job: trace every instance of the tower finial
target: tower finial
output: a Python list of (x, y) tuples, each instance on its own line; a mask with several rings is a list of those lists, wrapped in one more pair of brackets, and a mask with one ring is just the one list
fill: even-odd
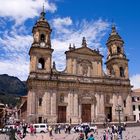
[(40, 15), (40, 19), (43, 20), (45, 19), (45, 15), (46, 13), (45, 14), (44, 2), (43, 5), (42, 11)]
[(45, 11), (44, 4), (43, 2), (43, 8), (42, 12), (46, 13), (43, 11)]
[(116, 27), (114, 21), (112, 21), (112, 28), (111, 26), (112, 30), (111, 35), (117, 34)]
[(87, 47), (86, 38), (84, 36), (82, 42), (82, 47)]

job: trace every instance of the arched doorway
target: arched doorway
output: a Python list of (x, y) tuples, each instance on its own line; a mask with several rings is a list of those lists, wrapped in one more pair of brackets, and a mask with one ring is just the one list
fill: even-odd
[(105, 107), (105, 112), (106, 118), (108, 121), (112, 121), (112, 107), (110, 105), (109, 107)]
[(82, 122), (91, 122), (91, 104), (82, 104), (82, 115), (81, 113)]
[(58, 123), (66, 123), (66, 106), (58, 106)]

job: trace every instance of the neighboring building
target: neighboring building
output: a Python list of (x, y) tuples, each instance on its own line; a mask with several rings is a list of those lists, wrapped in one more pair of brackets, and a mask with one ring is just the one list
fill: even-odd
[(0, 127), (2, 127), (4, 125), (5, 121), (5, 105), (2, 103), (0, 103)]
[(85, 37), (83, 38), (82, 43), (82, 47), (78, 48), (72, 47), (70, 46), (68, 51), (65, 52), (66, 56), (66, 67), (64, 71), (57, 71), (55, 66), (55, 62), (52, 63), (52, 56), (53, 50), (51, 44), (51, 38), (50, 38), (52, 30), (48, 22), (45, 18), (45, 13), (44, 10), (41, 14), (39, 19), (34, 26), (32, 31), (33, 35), (33, 42), (29, 52), (30, 58), (30, 71), (28, 79), (27, 117), (29, 122), (40, 122), (57, 123), (55, 122), (63, 123), (67, 122), (68, 123), (95, 122), (102, 122), (106, 119), (110, 119), (112, 121), (118, 121), (118, 112), (116, 112), (116, 107), (118, 104), (124, 109), (121, 113), (121, 120), (133, 120), (132, 108), (131, 91), (131, 87), (128, 72), (128, 60), (124, 52), (124, 48), (123, 46), (124, 42), (117, 32), (115, 26), (112, 27), (112, 31), (106, 43), (108, 51), (108, 55), (106, 61), (107, 75), (103, 71), (103, 57), (98, 50), (93, 50), (88, 48)]
[(140, 88), (138, 89), (136, 89), (132, 91), (132, 105), (134, 117), (135, 122), (136, 121), (140, 121)]
[(23, 96), (19, 97), (21, 98), (21, 103), (19, 107), (18, 108), (18, 115), (17, 119), (21, 120), (19, 121), (23, 121), (27, 120), (27, 96)]

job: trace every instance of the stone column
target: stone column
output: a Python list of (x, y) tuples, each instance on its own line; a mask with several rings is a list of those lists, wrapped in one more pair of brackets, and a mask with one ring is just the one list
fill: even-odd
[(87, 76), (90, 76), (90, 66), (88, 66), (88, 69)]
[(100, 113), (100, 96), (97, 92), (96, 94), (96, 97), (97, 101), (96, 108), (97, 110), (96, 111), (98, 116)]
[(70, 92), (68, 94), (68, 100), (67, 113), (67, 121), (69, 118), (68, 119), (69, 115), (70, 117), (71, 111), (70, 112), (71, 105)]
[(120, 107), (123, 107), (123, 100), (121, 95), (119, 95), (118, 100), (118, 104), (122, 106)]
[(79, 104), (79, 122), (80, 124), (82, 119), (81, 116), (82, 118), (81, 113), (81, 104)]
[(128, 119), (127, 117), (128, 121), (134, 121), (133, 113), (132, 106), (132, 98), (131, 93), (129, 93), (126, 100), (126, 107), (127, 115)]
[(56, 115), (56, 93), (53, 91), (51, 95), (51, 115)]
[[(36, 99), (35, 92), (32, 92), (32, 98), (30, 102), (31, 102), (31, 114), (35, 114), (36, 112)], [(38, 105), (38, 104), (37, 103), (37, 105)]]
[(73, 74), (76, 74), (76, 68), (77, 70), (76, 63), (76, 59), (74, 59), (74, 60), (73, 64), (74, 62), (73, 67)]
[(70, 111), (71, 109), (71, 116), (75, 115), (74, 114), (74, 96), (72, 92), (70, 95), (71, 106)]
[(113, 93), (113, 101), (112, 114), (112, 121), (117, 121), (118, 119), (118, 117), (116, 113), (116, 107), (118, 104), (118, 99), (117, 94)]
[(104, 98), (104, 94), (102, 93), (100, 97), (100, 113), (105, 116), (105, 107)]
[(94, 119), (94, 122), (96, 118), (95, 117), (95, 105), (94, 102), (91, 106), (91, 121), (92, 123)]
[(50, 106), (51, 102), (51, 98), (50, 93), (49, 91), (45, 93), (46, 95), (46, 114), (47, 116), (51, 114), (51, 104)]
[(74, 97), (74, 116), (78, 117), (78, 96), (75, 92)]
[[(121, 118), (121, 121), (125, 120), (124, 119), (124, 114), (123, 116), (124, 112), (123, 114), (124, 110), (123, 112), (124, 107), (123, 102), (122, 95), (119, 95), (118, 100), (118, 105), (120, 105), (122, 110), (120, 114)], [(117, 114), (118, 116), (118, 113)]]
[(31, 91), (28, 91), (27, 106), (27, 115), (29, 116), (31, 113), (31, 99), (32, 101), (31, 96)]
[(96, 94), (97, 102), (96, 110), (97, 114), (96, 119), (98, 122), (103, 122), (105, 118), (104, 104), (104, 95), (99, 93)]

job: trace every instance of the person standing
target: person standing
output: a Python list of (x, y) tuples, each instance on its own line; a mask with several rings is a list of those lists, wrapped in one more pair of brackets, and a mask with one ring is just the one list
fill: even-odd
[(89, 138), (86, 140), (95, 140), (93, 136), (93, 134), (90, 134)]
[(27, 129), (27, 124), (23, 124), (23, 139), (26, 135)]
[(58, 132), (60, 135), (61, 131), (61, 125), (59, 123), (58, 128)]
[(79, 139), (77, 140), (84, 140), (84, 133), (81, 131), (80, 130)]
[(48, 129), (49, 132), (49, 136), (52, 136), (52, 127), (50, 125)]

